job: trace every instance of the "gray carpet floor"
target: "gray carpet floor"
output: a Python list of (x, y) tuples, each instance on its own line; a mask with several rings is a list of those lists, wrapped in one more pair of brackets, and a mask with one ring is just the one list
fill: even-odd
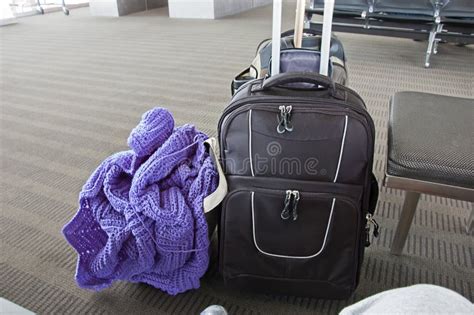
[[(213, 266), (203, 280), (200, 289), (173, 297), (147, 285), (119, 283), (99, 293), (79, 289), (74, 282), (76, 254), (59, 233), (62, 227), (76, 212), (78, 192), (88, 176), (103, 159), (114, 152), (125, 149), (128, 132), (139, 120), (142, 113), (156, 105), (167, 107), (173, 112), (178, 124), (192, 123), (208, 134), (216, 135), (217, 119), (230, 98), (230, 80), (252, 60), (256, 45), (271, 33), (271, 7), (264, 7), (238, 15), (214, 21), (168, 19), (166, 8), (119, 18), (90, 17), (88, 8), (73, 10), (68, 18), (59, 13), (20, 19), (18, 24), (0, 28), (1, 102), (1, 171), (0, 182), (1, 206), (0, 223), (1, 245), (0, 295), (24, 307), (42, 314), (111, 313), (153, 313), (196, 314), (210, 304), (222, 304), (233, 314), (269, 313), (276, 314), (335, 313), (346, 305), (382, 290), (419, 283), (431, 283), (448, 287), (473, 300), (474, 274), (474, 239), (464, 232), (464, 224), (472, 207), (470, 203), (423, 195), (404, 252), (399, 258), (389, 255), (389, 247), (400, 212), (404, 192), (382, 188), (376, 215), (382, 227), (380, 238), (367, 251), (359, 287), (351, 299), (344, 301), (328, 301), (287, 296), (258, 295), (226, 289)], [(430, 70), (422, 67), (426, 43), (402, 39), (340, 34), (346, 49), (351, 87), (363, 96), (376, 123), (377, 134), (375, 171), (380, 180), (384, 167), (388, 103), (391, 95), (397, 91), (410, 90), (474, 98), (474, 48), (442, 44)], [(283, 25), (285, 29), (292, 28), (294, 8), (286, 5)]]

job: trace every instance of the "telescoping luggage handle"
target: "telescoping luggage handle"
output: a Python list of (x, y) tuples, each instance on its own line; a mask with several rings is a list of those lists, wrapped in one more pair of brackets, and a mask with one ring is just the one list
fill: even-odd
[[(332, 27), (332, 22), (334, 7), (334, 0), (325, 0), (322, 33), (321, 49), (320, 68), (320, 74), (327, 76), (329, 68), (329, 62), (330, 46)], [(280, 51), (281, 29), (282, 0), (273, 0), (272, 43), (272, 66), (271, 71), (272, 75), (278, 74), (280, 71)], [(295, 24), (295, 47), (300, 42), (303, 32), (303, 25), (305, 0), (298, 0)]]
[(334, 4), (335, 0), (325, 0), (322, 31), (321, 49), (320, 70), (320, 74), (327, 76), (329, 67), (330, 47), (332, 28), (332, 23), (334, 8)]

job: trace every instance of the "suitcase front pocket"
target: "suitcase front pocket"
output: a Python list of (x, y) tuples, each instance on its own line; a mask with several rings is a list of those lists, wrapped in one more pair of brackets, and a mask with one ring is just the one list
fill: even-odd
[(274, 257), (297, 259), (306, 259), (313, 258), (321, 254), (324, 249), (330, 229), (332, 216), (337, 199), (318, 194), (303, 192), (296, 190), (286, 190), (288, 191), (271, 193), (266, 191), (250, 191), (252, 219), (252, 237), (255, 248), (262, 254)]
[(339, 275), (356, 274), (350, 271), (356, 266), (356, 250), (360, 226), (360, 211), (352, 199), (344, 195), (325, 193), (317, 193), (294, 189), (280, 190), (257, 188), (235, 190), (227, 197), (223, 207), (221, 242), (221, 269), (226, 279), (244, 275), (280, 279), (299, 279), (320, 281), (351, 282), (352, 279), (343, 278)]
[(291, 179), (313, 180), (330, 182), (337, 178), (337, 173), (341, 162), (347, 128), (349, 120), (348, 116), (328, 110), (304, 109), (297, 106), (280, 106), (279, 112), (275, 112), (277, 105), (270, 109), (253, 110), (249, 122), (249, 163), (254, 176), (279, 177)]

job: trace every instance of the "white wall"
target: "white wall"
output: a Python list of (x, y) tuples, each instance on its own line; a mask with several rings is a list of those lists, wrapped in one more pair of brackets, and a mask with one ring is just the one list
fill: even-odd
[(96, 16), (111, 16), (118, 17), (119, 13), (117, 4), (117, 0), (91, 0), (89, 4), (90, 10), (91, 15)]
[(215, 18), (214, 13), (214, 2), (217, 0), (168, 0), (169, 16), (173, 18), (192, 18), (213, 19)]
[(272, 0), (168, 0), (169, 12), (170, 17), (179, 18), (195, 18), (212, 19), (219, 18), (224, 16), (236, 14), (253, 8), (272, 3)]
[(16, 23), (16, 20), (12, 12), (9, 4), (8, 1), (0, 1), (0, 26), (5, 25)]
[(224, 16), (236, 14), (254, 8), (272, 3), (272, 0), (215, 0), (214, 9), (214, 17), (219, 18)]
[(137, 12), (144, 11), (148, 8), (149, 9), (153, 9), (162, 6), (166, 6), (168, 0), (90, 0), (90, 11), (92, 15), (99, 16), (115, 16), (115, 17), (129, 14)]

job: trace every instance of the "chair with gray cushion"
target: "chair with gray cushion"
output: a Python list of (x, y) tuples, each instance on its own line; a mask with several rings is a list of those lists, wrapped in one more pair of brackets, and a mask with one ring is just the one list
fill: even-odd
[[(427, 40), (427, 47), (425, 57), (425, 67), (429, 67), (432, 54), (437, 54), (440, 41), (453, 42), (462, 45), (474, 43), (474, 9), (473, 0), (335, 0), (333, 26), (333, 30), (337, 32), (348, 32), (375, 35), (390, 36), (423, 40)], [(307, 11), (307, 19), (309, 27), (319, 30), (323, 26), (320, 21), (311, 22), (312, 14), (322, 14), (325, 0), (312, 0)]]
[[(387, 167), (384, 183), (386, 187), (407, 190), (400, 218), (391, 248), (391, 253), (399, 255), (403, 248), (417, 205), (421, 193), (474, 202), (474, 99), (469, 99), (422, 93), (414, 92), (399, 92), (394, 95), (391, 102), (389, 122)], [(467, 224), (467, 233), (471, 233), (473, 226), (473, 215), (472, 211)]]

